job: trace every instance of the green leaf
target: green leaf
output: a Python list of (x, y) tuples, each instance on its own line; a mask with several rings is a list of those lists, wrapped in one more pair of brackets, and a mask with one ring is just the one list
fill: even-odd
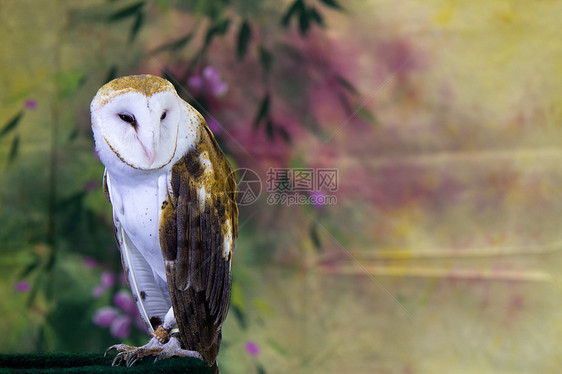
[(352, 94), (357, 95), (358, 93), (357, 89), (346, 79), (342, 76), (341, 75), (337, 75), (336, 78), (337, 82)]
[(320, 2), (321, 2), (327, 6), (335, 9), (342, 10), (343, 10), (343, 7), (335, 0), (320, 0)]
[(314, 246), (317, 250), (320, 249), (321, 249), (322, 245), (319, 237), (317, 225), (318, 224), (314, 223), (311, 225), (310, 232), (310, 237)]
[(226, 18), (216, 23), (208, 29), (208, 30), (205, 36), (204, 48), (206, 48), (211, 42), (213, 38), (217, 35), (224, 35), (228, 29), (228, 28), (230, 24), (230, 18)]
[(270, 119), (269, 118), (266, 122), (266, 128), (265, 126), (266, 132), (266, 134), (269, 140), (274, 140), (275, 138), (275, 126), (272, 120)]
[(288, 27), (289, 24), (291, 19), (296, 13), (298, 10), (301, 14), (304, 10), (304, 4), (303, 0), (296, 0), (288, 9), (287, 11), (282, 18), (281, 22), (282, 26), (287, 27)]
[(376, 125), (377, 123), (377, 121), (373, 114), (370, 111), (363, 107), (359, 107), (361, 108), (357, 109), (356, 114), (364, 120), (371, 124)]
[(140, 12), (138, 12), (135, 18), (135, 20), (131, 27), (130, 33), (129, 36), (129, 43), (132, 43), (136, 38), (145, 20), (144, 13)]
[[(196, 13), (202, 14), (208, 17), (213, 21), (219, 19), (225, 12), (228, 2), (223, 0), (199, 0), (193, 8), (193, 12)], [(184, 1), (185, 3), (189, 3), (194, 1)]]
[(60, 97), (67, 98), (73, 96), (78, 90), (86, 81), (86, 77), (84, 73), (77, 71), (67, 71), (55, 75), (54, 79), (57, 86)]
[(79, 131), (77, 127), (74, 127), (71, 131), (67, 139), (71, 141), (76, 139), (79, 133)]
[(167, 71), (163, 71), (164, 78), (170, 82), (171, 82), (174, 87), (178, 93), (183, 92), (184, 90), (184, 88), (178, 83), (178, 79), (177, 79), (173, 76)]
[(121, 9), (109, 16), (109, 21), (112, 22), (121, 20), (132, 16), (139, 12), (145, 4), (145, 1), (139, 1), (139, 2)]
[(317, 10), (313, 7), (308, 10), (308, 11), (310, 19), (317, 23), (319, 26), (323, 27), (325, 26), (323, 18), (321, 14), (317, 12)]
[(169, 50), (173, 52), (182, 48), (189, 43), (193, 36), (193, 32), (189, 32), (189, 33), (174, 41), (164, 44), (159, 47), (158, 47), (151, 52), (152, 54), (156, 54), (160, 52), (165, 50)]
[(285, 357), (290, 357), (291, 355), (291, 353), (285, 348), (280, 344), (274, 341), (270, 340), (268, 340), (266, 344), (276, 352), (280, 354)]
[(259, 55), (261, 64), (263, 67), (266, 73), (269, 73), (271, 70), (273, 62), (273, 56), (265, 47), (261, 46), (259, 48)]
[(257, 114), (254, 120), (254, 128), (257, 128), (262, 120), (268, 116), (269, 112), (270, 101), (270, 97), (269, 93), (267, 93), (262, 100)]
[(30, 263), (24, 268), (19, 277), (20, 278), (24, 278), (27, 276), (40, 265), (41, 261), (39, 256), (35, 254), (34, 258), (31, 263)]
[(283, 126), (278, 126), (277, 129), (277, 131), (280, 135), (283, 140), (287, 143), (291, 143), (291, 139), (290, 135)]
[(226, 18), (217, 24), (217, 33), (224, 35), (228, 30), (228, 28), (230, 24), (230, 19)]
[(245, 314), (239, 307), (235, 305), (231, 305), (231, 309), (234, 315), (238, 321), (241, 327), (245, 330), (247, 327), (247, 322)]
[(16, 135), (12, 141), (8, 157), (8, 164), (11, 164), (15, 159), (18, 153), (19, 147), (20, 138), (19, 135)]
[(24, 112), (22, 109), (21, 111), (8, 121), (4, 127), (0, 131), (0, 138), (4, 137), (6, 135), (15, 129), (23, 116)]
[(259, 298), (255, 297), (257, 298), (254, 298), (253, 303), (255, 307), (259, 312), (262, 316), (269, 318), (275, 315), (275, 310), (263, 299)]
[(354, 110), (348, 98), (347, 99), (347, 95), (342, 92), (338, 92), (337, 95), (339, 99), (341, 104), (346, 112), (349, 114), (353, 114), (354, 112)]
[(308, 32), (310, 28), (310, 17), (309, 13), (305, 10), (303, 10), (299, 15), (299, 28), (302, 35), (306, 35)]
[(105, 79), (105, 83), (106, 83), (116, 78), (118, 69), (117, 65), (112, 65), (108, 71)]
[(170, 6), (171, 5), (169, 0), (156, 0), (156, 3), (158, 8), (161, 13), (165, 12), (169, 10)]
[(241, 25), (238, 35), (237, 54), (238, 59), (242, 59), (245, 55), (247, 51), (252, 32), (249, 22), (245, 20)]

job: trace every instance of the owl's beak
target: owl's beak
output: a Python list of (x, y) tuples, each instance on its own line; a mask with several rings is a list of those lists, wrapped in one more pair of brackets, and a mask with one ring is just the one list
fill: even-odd
[[(154, 162), (156, 156), (155, 151), (156, 153), (156, 147), (154, 143), (153, 139), (146, 139), (149, 141), (143, 141), (142, 136), (137, 136), (137, 138), (148, 160), (150, 161), (151, 166)], [(147, 147), (147, 143), (149, 144)]]
[(148, 148), (143, 145), (143, 149), (146, 155), (149, 160), (151, 165), (154, 163), (155, 157), (155, 151), (154, 149), (150, 150), (146, 149)]

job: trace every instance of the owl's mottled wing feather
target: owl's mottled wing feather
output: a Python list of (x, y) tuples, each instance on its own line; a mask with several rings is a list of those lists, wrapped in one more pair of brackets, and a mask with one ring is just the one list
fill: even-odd
[(160, 241), (166, 266), (167, 279), (172, 303), (182, 342), (186, 349), (198, 351), (208, 364), (213, 364), (216, 359), (221, 339), (221, 327), (228, 311), (231, 287), (231, 258), (238, 229), (238, 212), (236, 204), (236, 187), (231, 168), (210, 131), (200, 116), (201, 124), (197, 143), (172, 168), (168, 203), (162, 213), (160, 228)]

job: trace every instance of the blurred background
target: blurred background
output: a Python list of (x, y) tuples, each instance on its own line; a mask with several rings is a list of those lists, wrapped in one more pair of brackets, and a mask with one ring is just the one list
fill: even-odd
[(147, 341), (122, 275), (119, 254), (114, 241), (110, 207), (101, 190), (103, 167), (95, 155), (88, 106), (99, 86), (120, 75), (149, 73), (169, 78), (183, 98), (202, 112), (241, 180), (240, 232), (233, 264), (233, 291), (219, 362), (224, 373), (558, 373), (562, 360), (562, 196), (559, 189), (562, 181), (562, 43), (560, 36), (562, 1), (346, 0), (241, 1), (237, 0), (48, 0), (0, 0), (0, 352), (100, 352), (119, 341), (142, 345)]

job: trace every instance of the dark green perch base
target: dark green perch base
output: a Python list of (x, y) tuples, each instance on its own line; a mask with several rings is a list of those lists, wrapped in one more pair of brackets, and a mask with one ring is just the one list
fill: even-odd
[(111, 367), (111, 363), (116, 353), (111, 353), (104, 357), (103, 354), (74, 354), (54, 353), (52, 354), (0, 354), (0, 374), (9, 373), (62, 373), (66, 374), (71, 373), (131, 373), (197, 373), (206, 374), (210, 373), (209, 367), (201, 360), (194, 358), (172, 358), (159, 361), (154, 364), (154, 358), (149, 357), (141, 360), (133, 366), (129, 368), (123, 366), (115, 367)]

